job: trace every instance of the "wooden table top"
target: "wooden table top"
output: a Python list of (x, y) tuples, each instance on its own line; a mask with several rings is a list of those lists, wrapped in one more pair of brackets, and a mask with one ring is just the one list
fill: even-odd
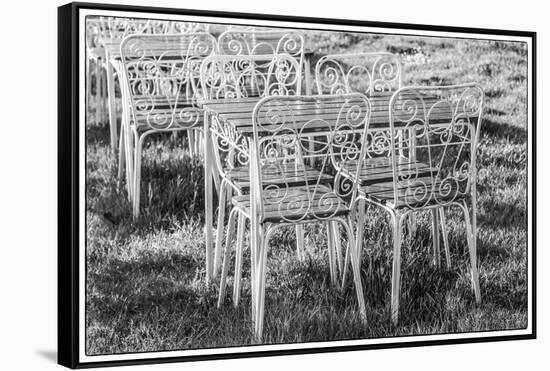
[[(224, 121), (224, 123), (229, 125), (241, 135), (250, 135), (253, 133), (252, 120), (252, 116), (254, 108), (261, 98), (255, 97), (250, 98), (207, 100), (200, 102), (204, 110)], [(322, 131), (327, 128), (326, 122), (335, 122), (338, 117), (339, 112), (345, 99), (324, 103), (322, 109), (315, 105), (315, 102), (311, 101), (294, 102), (297, 111), (293, 116), (293, 122), (297, 128), (303, 127), (306, 123), (310, 129)], [(389, 129), (389, 103), (393, 92), (388, 92), (369, 97), (372, 110), (369, 122), (369, 129)], [(430, 114), (430, 123), (447, 121), (452, 117), (452, 113), (447, 107), (440, 107)], [(435, 102), (436, 98), (432, 97), (425, 100)], [(316, 124), (312, 125), (311, 120), (317, 120)]]

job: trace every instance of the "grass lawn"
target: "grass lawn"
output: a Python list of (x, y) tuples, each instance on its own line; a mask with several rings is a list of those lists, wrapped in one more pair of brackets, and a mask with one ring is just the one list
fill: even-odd
[[(448, 211), (448, 228), (453, 266), (436, 268), (432, 264), (430, 214), (418, 214), (419, 227), (415, 236), (406, 236), (403, 249), (400, 321), (399, 326), (390, 325), (389, 312), (391, 277), (391, 232), (385, 213), (375, 209), (369, 210), (361, 272), (367, 305), (368, 325), (363, 326), (356, 311), (357, 302), (351, 281), (343, 291), (331, 286), (329, 273), (325, 228), (320, 224), (306, 228), (306, 259), (301, 262), (296, 259), (294, 228), (278, 231), (273, 238), (268, 262), (264, 343), (283, 343), (526, 328), (527, 324), (527, 200), (527, 48), (520, 43), (318, 32), (308, 38), (316, 52), (315, 59), (326, 53), (370, 51), (387, 51), (400, 54), (404, 67), (404, 84), (432, 85), (477, 82), (481, 84), (486, 96), (478, 155), (478, 249), (482, 303), (476, 306), (470, 282), (468, 253), (463, 217), (457, 208)], [(216, 309), (218, 283), (205, 286), (203, 170), (202, 159), (190, 157), (182, 140), (175, 141), (166, 135), (153, 136), (145, 145), (142, 175), (142, 217), (134, 222), (124, 190), (118, 190), (116, 157), (109, 149), (109, 127), (90, 120), (87, 127), (86, 193), (87, 241), (86, 266), (86, 351), (88, 355), (246, 345), (255, 343), (250, 313), (249, 256), (246, 252), (242, 301), (238, 309), (231, 307), (231, 279), (225, 307)]]

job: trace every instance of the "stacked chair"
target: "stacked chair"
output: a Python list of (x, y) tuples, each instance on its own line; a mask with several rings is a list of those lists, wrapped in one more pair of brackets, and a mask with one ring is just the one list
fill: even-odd
[[(437, 210), (456, 205), (464, 212), (466, 228), (466, 239), (470, 255), (472, 283), (477, 304), (481, 301), (477, 263), (476, 241), (477, 237), (475, 216), (476, 204), (476, 152), (483, 101), (483, 90), (474, 83), (456, 86), (436, 87), (407, 87), (399, 89), (393, 94), (389, 104), (390, 126), (389, 156), (390, 164), (386, 163), (386, 156), (381, 160), (376, 154), (364, 162), (364, 167), (354, 181), (359, 184), (357, 201), (359, 208), (357, 241), (361, 241), (365, 223), (363, 202), (377, 206), (388, 212), (391, 217), (393, 233), (393, 257), (391, 303), (391, 318), (395, 325), (398, 321), (401, 261), (401, 250), (403, 221), (414, 213), (422, 211), (432, 211), (433, 231), (437, 231)], [(361, 248), (355, 250), (360, 254)]]
[(100, 44), (101, 21), (99, 17), (88, 17), (86, 24), (86, 101), (88, 107), (92, 107), (92, 81), (95, 81), (95, 92), (93, 102), (93, 106), (95, 106), (95, 123), (103, 122), (106, 116), (106, 81), (104, 73), (105, 53)]
[[(295, 58), (287, 54), (265, 55), (224, 55), (212, 56), (206, 59), (201, 68), (201, 84), (204, 99), (210, 101), (222, 99), (246, 99), (252, 97), (263, 97), (271, 95), (299, 95), (301, 91), (301, 66)], [(226, 203), (233, 193), (240, 195), (248, 194), (250, 190), (250, 160), (248, 152), (250, 144), (247, 138), (229, 134), (233, 142), (227, 142), (228, 133), (226, 128), (220, 123), (216, 116), (209, 117), (217, 171), (220, 175), (219, 201), (216, 246), (214, 260), (214, 276), (218, 272), (221, 261), (222, 245), (225, 226), (225, 215)], [(229, 219), (228, 231), (232, 229), (231, 218)]]
[[(120, 44), (125, 37), (134, 34), (172, 34), (196, 32), (208, 32), (208, 24), (185, 22), (142, 19), (111, 17), (89, 17), (86, 22), (87, 32), (87, 46), (88, 56), (87, 61), (93, 60), (97, 68), (97, 76), (102, 76), (96, 89), (100, 92), (99, 99), (99, 108), (96, 121), (101, 122), (108, 118), (110, 127), (111, 147), (116, 150), (118, 141), (117, 114), (115, 104), (115, 76), (121, 73), (122, 69), (119, 62)], [(91, 81), (90, 76), (87, 81)]]
[[(319, 94), (341, 94), (357, 91), (369, 95), (372, 105), (377, 105), (381, 98), (392, 94), (388, 112), (378, 111), (371, 121), (371, 129), (366, 137), (367, 144), (366, 157), (359, 178), (355, 179), (359, 184), (357, 235), (357, 244), (362, 243), (365, 230), (365, 204), (377, 205), (390, 213), (394, 232), (394, 246), (391, 311), (394, 324), (398, 322), (398, 313), (400, 278), (400, 250), (403, 222), (407, 216), (412, 230), (416, 229), (415, 211), (431, 211), (434, 258), (434, 264), (440, 265), (439, 227), (442, 233), (447, 267), (451, 266), (451, 261), (445, 219), (445, 207), (456, 204), (463, 208), (466, 215), (467, 239), (470, 249), (472, 268), (472, 279), (476, 300), (480, 301), (475, 242), (475, 212), (469, 216), (462, 200), (470, 193), (475, 210), (475, 167), (475, 153), (482, 109), (483, 97), (481, 89), (474, 85), (451, 87), (417, 88), (402, 88), (402, 67), (397, 56), (387, 52), (332, 55), (321, 57), (315, 67), (315, 79)], [(350, 258), (346, 256), (342, 282), (345, 283), (347, 263)], [(411, 111), (410, 122), (403, 122), (403, 115)], [(467, 131), (470, 137), (458, 135), (461, 130)], [(389, 115), (390, 128), (386, 127)], [(454, 163), (455, 168), (445, 168)], [(394, 196), (394, 203), (387, 201)], [(408, 197), (401, 197), (403, 191)]]
[(173, 35), (130, 35), (121, 42), (121, 55), (123, 64), (124, 96), (128, 98), (129, 112), (123, 112), (124, 121), (123, 132), (125, 145), (119, 149), (126, 152), (127, 166), (127, 175), (133, 207), (133, 213), (136, 218), (140, 213), (141, 157), (144, 140), (153, 133), (202, 130), (203, 124), (203, 114), (196, 104), (196, 95), (200, 66), (203, 60), (217, 51), (216, 39), (207, 32)]
[[(355, 286), (362, 320), (366, 320), (366, 314), (356, 249), (350, 212), (356, 188), (344, 186), (345, 178), (336, 174), (347, 168), (350, 162), (361, 163), (364, 154), (362, 140), (367, 130), (370, 111), (369, 101), (362, 93), (343, 96), (268, 96), (259, 101), (252, 114), (253, 137), (250, 143), (249, 194), (233, 196), (220, 284), (219, 306), (223, 300), (232, 238), (232, 224), (238, 214), (239, 220), (235, 267), (234, 304), (238, 304), (243, 248), (242, 241), (245, 218), (249, 220), (251, 233), (251, 258), (252, 314), (257, 338), (261, 339), (263, 331), (267, 256), (270, 238), (274, 231), (282, 227), (324, 222), (330, 229), (330, 223), (340, 223), (347, 233)], [(326, 122), (326, 132), (313, 130), (321, 124), (317, 118), (304, 122), (296, 108), (300, 105), (309, 105), (319, 110), (332, 109), (334, 100), (346, 99), (333, 120)], [(340, 130), (348, 130), (353, 133), (342, 138)], [(329, 245), (329, 256), (334, 257)]]
[[(337, 94), (353, 92), (361, 92), (371, 97), (375, 105), (382, 98), (386, 97), (402, 87), (402, 67), (397, 55), (385, 52), (375, 52), (371, 53), (359, 53), (321, 56), (315, 67), (315, 78), (318, 94)], [(391, 152), (388, 147), (390, 139), (390, 132), (386, 127), (379, 130), (372, 130), (371, 139), (376, 158), (376, 166), (382, 169), (386, 169), (386, 180), (390, 175), (390, 156)], [(439, 265), (439, 228), (441, 228), (447, 265), (449, 267), (451, 263), (445, 219), (445, 212), (443, 206), (433, 210), (432, 216), (433, 220), (433, 228), (434, 264)], [(402, 153), (404, 143), (404, 131), (397, 131), (396, 144)], [(416, 231), (416, 215), (412, 214), (408, 219), (411, 232)], [(387, 113), (382, 113), (385, 119)]]
[[(208, 86), (204, 87), (209, 99), (225, 99), (233, 97), (257, 97), (275, 93), (286, 95), (292, 95), (301, 94), (302, 86), (302, 76), (304, 57), (304, 42), (303, 35), (297, 32), (271, 31), (258, 31), (247, 29), (231, 29), (222, 33), (218, 38), (219, 54), (228, 57), (221, 57), (204, 69), (204, 72), (211, 76), (212, 71), (218, 70), (218, 74), (224, 74), (222, 67), (232, 71), (233, 77), (228, 74), (228, 78), (217, 79), (218, 88), (215, 93)], [(294, 75), (286, 77), (286, 82), (292, 81), (294, 85), (293, 89), (279, 87), (279, 91), (266, 91), (260, 80), (265, 79), (265, 68), (267, 59), (277, 54), (285, 54), (292, 57), (296, 62), (286, 71)], [(226, 196), (223, 189), (219, 194), (218, 222), (214, 263), (214, 277), (218, 273), (221, 260), (221, 246), (224, 233), (225, 207)], [(302, 226), (297, 226), (297, 253), (299, 257), (303, 258), (303, 233)], [(230, 77), (240, 79), (238, 92), (226, 91), (232, 82), (227, 81)], [(247, 59), (231, 58), (231, 56), (247, 56), (245, 55), (263, 56), (250, 65), (246, 63)], [(243, 70), (234, 62), (239, 60), (245, 64)], [(212, 84), (211, 80), (206, 82), (208, 84)], [(218, 169), (221, 166), (218, 161)], [(223, 170), (218, 171), (223, 174)], [(243, 174), (247, 174), (245, 169)]]

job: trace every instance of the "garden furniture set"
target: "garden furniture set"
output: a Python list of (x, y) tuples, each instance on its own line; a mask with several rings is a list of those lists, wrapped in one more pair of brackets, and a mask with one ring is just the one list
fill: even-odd
[[(145, 141), (151, 134), (182, 131), (187, 135), (190, 153), (204, 159), (206, 281), (210, 283), (219, 278), (219, 306), (223, 305), (233, 250), (233, 305), (240, 302), (245, 248), (250, 248), (250, 278), (251, 312), (256, 338), (261, 339), (263, 335), (267, 262), (272, 234), (282, 227), (292, 227), (296, 234), (296, 256), (304, 260), (304, 235), (307, 225), (316, 224), (326, 227), (330, 277), (333, 284), (343, 288), (351, 275), (357, 298), (358, 315), (365, 322), (367, 318), (365, 294), (361, 273), (365, 234), (380, 233), (365, 228), (368, 208), (379, 208), (388, 213), (393, 237), (393, 258), (390, 313), (393, 324), (398, 322), (401, 270), (401, 252), (404, 230), (416, 230), (418, 212), (426, 211), (431, 214), (434, 262), (439, 265), (442, 238), (447, 266), (451, 264), (444, 211), (454, 205), (463, 211), (473, 287), (477, 303), (481, 301), (476, 252), (476, 154), (483, 104), (483, 92), (476, 83), (445, 86), (403, 86), (400, 57), (386, 52), (376, 52), (320, 56), (312, 70), (310, 63), (316, 52), (307, 49), (304, 33), (286, 29), (261, 30), (234, 26), (218, 32), (208, 27), (180, 22), (105, 18), (90, 20), (96, 35), (89, 38), (88, 57), (96, 62), (96, 83), (104, 80), (101, 69), (105, 69), (111, 145), (119, 154), (119, 178), (124, 181), (135, 218), (140, 214), (141, 159)], [(120, 84), (122, 114), (119, 132), (116, 117), (115, 74)], [(217, 222), (214, 228), (214, 215), (217, 208)]]

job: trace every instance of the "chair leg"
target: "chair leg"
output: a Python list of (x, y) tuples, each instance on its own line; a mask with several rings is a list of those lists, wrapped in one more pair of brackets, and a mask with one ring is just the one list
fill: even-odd
[(335, 260), (334, 253), (334, 233), (331, 223), (327, 221), (326, 225), (327, 229), (327, 238), (328, 252), (329, 266), (331, 281), (332, 285), (337, 285), (337, 277)]
[(451, 263), (450, 250), (449, 246), (447, 229), (445, 211), (443, 207), (441, 207), (440, 209), (439, 207), (441, 231), (444, 247), (446, 260), (446, 264), (447, 268), (451, 268)]
[[(109, 120), (108, 105), (107, 81), (107, 72), (106, 68), (107, 64), (106, 61), (104, 61), (102, 77), (103, 81), (103, 100), (102, 98), (103, 106), (103, 120), (104, 122)], [(116, 146), (116, 141), (115, 144)]]
[(348, 269), (350, 258), (350, 250), (349, 246), (350, 245), (346, 246), (346, 250), (344, 260), (343, 270), (341, 280), (341, 287), (343, 290), (347, 282)]
[[(214, 187), (217, 193), (218, 193), (219, 195), (221, 179), (220, 181), (220, 175), (216, 168), (216, 167), (213, 163), (212, 165), (210, 173), (211, 174), (205, 174), (205, 176), (211, 176), (213, 181)], [(212, 138), (209, 137), (205, 135), (205, 140), (204, 138), (205, 146), (205, 150), (204, 155), (206, 158), (206, 151), (209, 151), (209, 156), (212, 160), (213, 162), (216, 157), (216, 153), (215, 155), (212, 142)], [(194, 130), (189, 130), (187, 131), (188, 135)], [(207, 146), (206, 144), (207, 140), (209, 144)], [(202, 132), (203, 134), (204, 136), (204, 132)]]
[(433, 262), (434, 266), (439, 267), (440, 265), (440, 249), (439, 226), (439, 215), (436, 208), (431, 209), (432, 219), (432, 223), (433, 251), (434, 255), (433, 258)]
[(201, 138), (200, 149), (200, 153), (203, 154), (204, 154), (205, 148), (205, 136), (203, 132), (201, 130), (200, 132)]
[(89, 122), (89, 115), (88, 115), (90, 107), (91, 99), (91, 79), (92, 75), (91, 70), (91, 58), (87, 58), (86, 61), (86, 88), (85, 86), (86, 93), (85, 97), (87, 110), (86, 121)]
[(481, 303), (481, 297), (479, 281), (479, 276), (477, 264), (477, 236), (473, 232), (469, 211), (466, 203), (464, 202), (462, 206), (465, 216), (466, 230), (471, 266), (471, 275), (473, 287), (475, 295), (476, 303)]
[(354, 281), (359, 308), (361, 318), (363, 322), (366, 322), (366, 309), (364, 297), (363, 292), (363, 287), (361, 282), (360, 271), (359, 251), (363, 242), (355, 239), (351, 223), (351, 219), (348, 215), (347, 223), (342, 223), (346, 229), (348, 234), (348, 242), (351, 260)]
[(205, 145), (206, 149), (204, 159), (204, 202), (205, 226), (204, 230), (205, 236), (206, 270), (206, 281), (209, 285), (212, 279), (213, 263), (213, 215), (213, 198), (212, 179), (211, 177), (215, 166), (214, 161), (215, 157), (212, 149), (213, 143), (208, 130), (209, 116), (205, 111), (204, 118), (204, 129), (206, 134)]
[(234, 307), (237, 307), (240, 300), (241, 287), (242, 269), (244, 235), (246, 225), (246, 219), (243, 213), (239, 214), (237, 233), (237, 241), (236, 248), (235, 267), (234, 286), (233, 297), (233, 301)]
[(100, 88), (100, 108), (101, 106), (100, 113), (100, 119), (102, 123), (106, 121), (107, 112), (106, 105), (106, 95), (107, 97), (106, 90), (106, 80), (105, 78), (103, 69), (105, 68), (105, 62), (102, 58), (102, 62), (101, 67), (99, 72)]
[(116, 150), (117, 144), (117, 122), (115, 93), (114, 80), (114, 76), (113, 67), (108, 57), (107, 57), (105, 62), (106, 74), (106, 88), (108, 108), (108, 115), (110, 130), (111, 146), (113, 151)]
[(137, 139), (137, 133), (128, 126), (125, 128), (126, 144), (125, 150), (126, 156), (126, 184), (128, 195), (128, 199), (133, 205), (134, 193), (134, 149), (136, 145)]
[(170, 138), (169, 140), (171, 145), (177, 146), (178, 141), (179, 133), (178, 131), (173, 131), (170, 136)]
[(304, 259), (304, 232), (303, 227), (301, 224), (297, 224), (295, 228), (296, 232), (296, 249), (297, 257), (299, 261), (303, 261)]
[(195, 148), (194, 150), (197, 156), (200, 154), (200, 149), (201, 135), (200, 131), (197, 131), (195, 134), (195, 140), (194, 144)]
[(263, 239), (261, 248), (258, 255), (259, 260), (257, 268), (257, 293), (256, 306), (257, 306), (255, 319), (255, 329), (256, 337), (257, 341), (261, 341), (263, 334), (264, 319), (265, 299), (266, 268), (267, 258), (267, 252), (269, 244), (269, 237), (270, 233), (266, 233), (265, 239)]
[(126, 149), (124, 148), (126, 147), (125, 140), (125, 125), (123, 124), (122, 123), (121, 128), (119, 140), (118, 157), (118, 172), (117, 176), (118, 180), (118, 189), (120, 190), (122, 187), (125, 165), (125, 157), (126, 159), (125, 153)]
[(135, 150), (134, 161), (134, 180), (133, 203), (133, 214), (134, 218), (138, 217), (140, 213), (140, 192), (141, 170), (141, 160), (142, 160), (141, 156), (143, 143), (145, 136), (141, 136), (137, 141)]
[(340, 231), (337, 223), (333, 221), (333, 222), (330, 223), (332, 227), (333, 231), (334, 241), (334, 249), (337, 268), (337, 272), (341, 275), (343, 271), (343, 263), (341, 249), (341, 240)]
[(402, 220), (402, 216), (398, 214), (392, 214), (393, 228), (393, 257), (392, 278), (391, 301), (391, 318), (394, 325), (398, 324), (399, 308), (400, 283), (401, 257), (401, 245), (402, 233), (401, 228)]
[(220, 185), (221, 181), (220, 179), (220, 175), (213, 167), (212, 171), (212, 175), (213, 179), (214, 187), (217, 193), (219, 194), (220, 190)]
[(220, 287), (218, 299), (217, 307), (220, 308), (223, 302), (225, 295), (226, 283), (231, 249), (231, 245), (234, 233), (234, 227), (235, 221), (237, 214), (237, 210), (233, 209), (230, 214), (229, 218), (227, 236), (225, 250), (221, 275), (220, 280)]
[[(365, 224), (365, 201), (362, 199), (360, 199), (358, 204), (357, 211), (357, 219), (356, 228), (357, 228), (355, 240), (357, 241), (359, 248), (357, 251), (358, 255), (358, 261), (361, 262), (362, 250), (362, 246)], [(345, 286), (347, 278), (347, 273), (350, 259), (349, 254), (349, 244), (345, 256), (342, 277), (342, 289)]]
[(125, 88), (125, 84), (119, 84), (121, 91), (122, 110), (121, 119), (120, 139), (119, 148), (119, 159), (118, 170), (119, 186), (121, 186), (124, 169), (126, 173), (126, 185), (128, 196), (128, 200), (132, 203), (133, 197), (133, 144), (135, 140), (132, 136), (134, 132), (130, 127), (128, 107), (126, 103), (126, 98), (128, 94)]
[(96, 61), (95, 65), (96, 69), (95, 78), (95, 107), (96, 109), (95, 114), (95, 118), (96, 124), (102, 123), (101, 122), (101, 60), (99, 57)]
[(408, 217), (409, 231), (412, 237), (413, 236), (416, 234), (417, 228), (417, 224), (418, 226), (416, 215), (411, 213)]
[(257, 301), (257, 289), (258, 271), (258, 259), (259, 252), (261, 248), (263, 239), (263, 229), (259, 222), (253, 218), (250, 221), (250, 243), (251, 265), (251, 305), (252, 319), (256, 325)]
[(215, 245), (214, 258), (213, 277), (215, 278), (219, 270), (222, 250), (222, 241), (224, 232), (225, 220), (225, 215), (226, 199), (228, 191), (228, 187), (226, 182), (222, 181), (220, 188), (218, 209), (217, 232)]
[(188, 141), (188, 149), (191, 156), (194, 156), (194, 132), (193, 130), (189, 130), (187, 131)]

